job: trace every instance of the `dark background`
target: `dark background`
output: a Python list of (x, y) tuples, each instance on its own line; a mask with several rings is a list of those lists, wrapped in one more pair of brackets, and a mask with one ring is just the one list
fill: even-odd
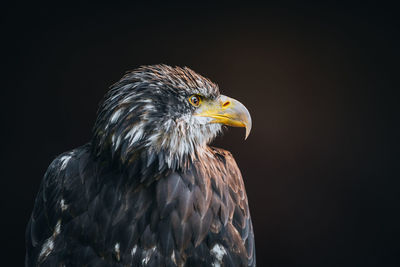
[(56, 6), (17, 3), (2, 9), (2, 46), (1, 113), (2, 119), (1, 158), (1, 237), (3, 261), (10, 261), (9, 266), (21, 266), (24, 259), (24, 232), (42, 176), (54, 156), (88, 142), (98, 105), (110, 85), (118, 80), (126, 71), (144, 64), (166, 63), (171, 65), (188, 66), (219, 84), (222, 92), (239, 100), (247, 106), (253, 118), (253, 130), (247, 141), (243, 141), (244, 129), (231, 129), (214, 143), (233, 152), (244, 177), (255, 229), (258, 266), (292, 266), (303, 265), (331, 266), (400, 265), (400, 185), (398, 145), (399, 119), (396, 112), (399, 84), (399, 30), (398, 10), (397, 6), (364, 1), (339, 5), (329, 2), (319, 4), (303, 2), (295, 4), (286, 2), (230, 7), (208, 3), (188, 4), (73, 5), (63, 4)]

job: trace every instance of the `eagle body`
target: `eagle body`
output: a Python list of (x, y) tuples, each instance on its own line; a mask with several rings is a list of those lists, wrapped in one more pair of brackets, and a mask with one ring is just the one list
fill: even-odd
[[(126, 76), (111, 89), (99, 111), (92, 142), (60, 155), (50, 165), (43, 179), (26, 232), (26, 266), (255, 266), (255, 256), (254, 237), (245, 188), (240, 171), (230, 152), (208, 146), (209, 139), (220, 130), (220, 124), (205, 122), (201, 119), (189, 118), (184, 106), (175, 107), (147, 101), (155, 95), (147, 90), (155, 90), (152, 84), (159, 89), (180, 72), (187, 76), (179, 79), (201, 79), (188, 69), (174, 68), (163, 65), (158, 65), (141, 69)], [(170, 89), (174, 94), (163, 97), (167, 103), (185, 101), (176, 98), (188, 89), (177, 90), (179, 80)], [(203, 87), (216, 87), (203, 77)], [(184, 80), (185, 85), (195, 86)], [(198, 126), (190, 124), (193, 119)], [(160, 108), (165, 111), (159, 116)], [(188, 129), (191, 125), (197, 130)]]

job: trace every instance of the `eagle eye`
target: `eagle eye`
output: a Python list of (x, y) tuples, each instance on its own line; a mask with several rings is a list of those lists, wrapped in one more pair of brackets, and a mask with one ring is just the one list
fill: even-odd
[(193, 95), (189, 97), (189, 101), (193, 106), (198, 107), (201, 103), (201, 96), (197, 95)]

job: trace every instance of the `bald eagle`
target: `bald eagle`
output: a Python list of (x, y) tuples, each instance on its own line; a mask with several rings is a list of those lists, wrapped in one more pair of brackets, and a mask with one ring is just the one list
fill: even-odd
[(255, 266), (255, 254), (254, 237), (247, 198), (241, 174), (233, 157), (227, 150), (207, 146), (221, 130), (222, 125), (246, 127), (246, 138), (251, 128), (251, 118), (246, 108), (238, 101), (220, 94), (217, 85), (188, 68), (172, 67), (165, 65), (142, 66), (128, 73), (118, 82), (113, 85), (100, 106), (94, 128), (92, 140), (87, 144), (60, 155), (51, 163), (43, 179), (26, 232), (26, 266)]

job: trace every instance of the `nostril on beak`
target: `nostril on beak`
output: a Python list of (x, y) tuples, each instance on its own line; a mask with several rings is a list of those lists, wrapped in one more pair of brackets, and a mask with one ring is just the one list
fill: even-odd
[(226, 107), (230, 105), (230, 101), (227, 101), (223, 103), (222, 107)]

